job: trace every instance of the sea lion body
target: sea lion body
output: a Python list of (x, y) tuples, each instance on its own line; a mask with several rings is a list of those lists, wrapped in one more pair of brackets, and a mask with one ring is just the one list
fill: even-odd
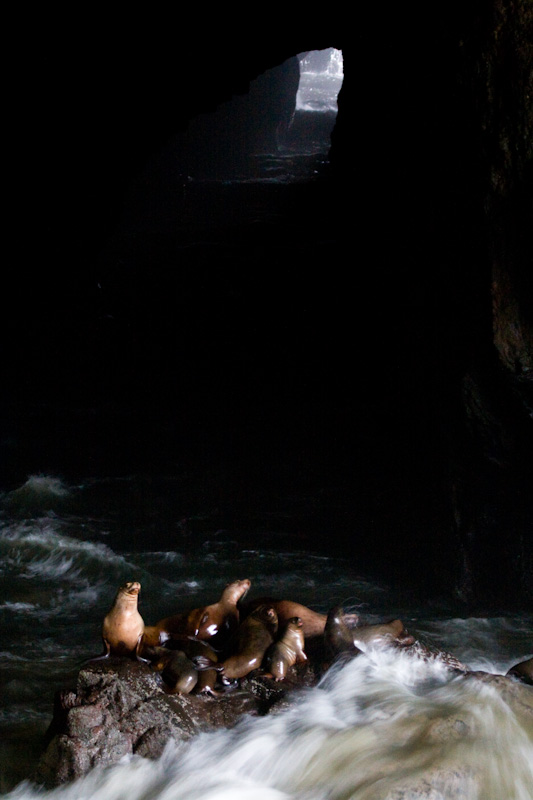
[(510, 668), (506, 674), (508, 676), (514, 677), (529, 685), (533, 685), (533, 658), (529, 659), (519, 663)]
[(274, 608), (276, 612), (280, 626), (287, 624), (289, 620), (298, 617), (302, 620), (302, 629), (305, 638), (309, 638), (322, 635), (326, 624), (327, 615), (315, 611), (297, 602), (289, 600), (278, 600), (263, 597), (252, 601), (245, 606), (241, 607), (244, 615), (248, 614), (260, 605), (268, 605)]
[(222, 662), (224, 676), (228, 679), (238, 679), (244, 677), (254, 670), (260, 667), (264, 656), (268, 648), (273, 644), (278, 625), (277, 612), (269, 605), (260, 605), (250, 613), (240, 625), (235, 635), (231, 655)]
[(165, 692), (171, 694), (189, 694), (197, 685), (199, 673), (195, 665), (184, 651), (180, 650), (167, 650), (163, 653), (160, 653), (158, 658), (152, 663), (152, 667), (161, 674), (162, 686)]
[(415, 643), (415, 638), (406, 631), (403, 622), (397, 619), (389, 622), (363, 626), (357, 626), (351, 629), (354, 645), (364, 652), (370, 648), (374, 647), (385, 646), (408, 647)]
[(197, 627), (197, 619), (202, 609), (194, 609), (188, 612), (183, 612), (175, 614), (160, 620), (154, 626), (145, 626), (144, 645), (154, 647), (163, 644), (168, 640), (180, 638), (189, 635), (193, 635)]
[(222, 668), (218, 663), (218, 655), (208, 642), (195, 639), (190, 637), (186, 640), (181, 640), (175, 643), (187, 656), (191, 660), (198, 672), (198, 680), (194, 690), (195, 694), (207, 693), (218, 696), (224, 693), (228, 687), (216, 690), (215, 685), (217, 681), (218, 673), (222, 672)]
[(288, 669), (297, 663), (301, 663), (307, 661), (307, 657), (304, 651), (304, 637), (302, 620), (298, 617), (293, 617), (286, 624), (282, 637), (276, 641), (268, 654), (268, 667), (271, 675), (277, 681), (281, 681), (286, 677)]
[(231, 582), (225, 587), (219, 600), (214, 604), (208, 605), (202, 609), (202, 613), (199, 617), (196, 631), (193, 635), (200, 640), (216, 640), (218, 644), (225, 644), (237, 630), (240, 622), (240, 615), (238, 604), (250, 590), (251, 582), (248, 578)]
[(347, 617), (342, 606), (334, 606), (328, 613), (324, 631), (324, 645), (326, 657), (328, 660), (332, 661), (338, 658), (348, 658), (358, 656), (361, 652), (354, 642), (353, 629), (348, 626), (347, 621)]
[(153, 669), (161, 674), (162, 687), (167, 693), (194, 694), (208, 694), (218, 697), (237, 686), (237, 682), (227, 682), (223, 685), (216, 686), (218, 674), (223, 668), (218, 663), (217, 653), (207, 643), (189, 637), (178, 640), (173, 640), (168, 647), (157, 646), (146, 648), (144, 654), (148, 656)]
[(178, 639), (189, 636), (202, 640), (210, 640), (217, 636), (217, 640), (225, 640), (237, 629), (239, 622), (239, 611), (236, 603), (249, 591), (251, 583), (249, 579), (235, 580), (226, 586), (219, 600), (213, 604), (197, 608), (161, 619), (153, 626), (147, 627), (145, 637), (146, 644), (156, 646), (170, 639)]
[(139, 651), (144, 632), (144, 622), (138, 610), (138, 599), (141, 587), (139, 582), (134, 581), (127, 583), (120, 587), (116, 595), (113, 605), (105, 617), (102, 626), (102, 636), (106, 650), (104, 657), (109, 655), (118, 656), (139, 656)]

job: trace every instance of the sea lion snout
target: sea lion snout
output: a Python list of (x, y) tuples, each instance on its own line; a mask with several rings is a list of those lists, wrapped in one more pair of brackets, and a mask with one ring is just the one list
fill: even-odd
[(121, 586), (119, 591), (125, 594), (130, 595), (139, 595), (141, 588), (141, 584), (137, 581), (130, 581)]

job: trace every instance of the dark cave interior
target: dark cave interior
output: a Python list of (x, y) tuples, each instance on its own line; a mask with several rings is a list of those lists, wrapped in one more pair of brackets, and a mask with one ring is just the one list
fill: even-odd
[[(526, 2), (493, 1), (428, 10), (422, 4), (381, 14), (366, 8), (352, 25), (336, 15), (323, 21), (265, 21), (260, 36), (242, 37), (228, 20), (209, 18), (209, 30), (200, 32), (199, 14), (191, 11), (177, 28), (152, 12), (147, 19), (91, 17), (62, 37), (50, 16), (25, 42), (25, 93), (16, 92), (17, 124), (13, 134), (9, 266), (4, 288), (3, 486), (17, 485), (30, 471), (155, 470), (189, 459), (202, 471), (217, 473), (214, 491), (225, 507), (252, 505), (258, 493), (302, 492), (322, 499), (306, 512), (306, 525), (323, 531), (325, 517), (338, 536), (330, 547), (351, 548), (371, 565), (396, 574), (409, 564), (430, 585), (454, 586), (467, 599), (530, 602), (533, 571), (531, 508), (531, 336), (533, 313), (531, 283), (531, 106), (527, 103), (531, 13)], [(302, 171), (300, 180), (231, 180), (264, 153), (279, 152), (279, 125), (287, 132), (298, 80), (296, 53), (333, 47), (343, 52), (344, 77), (329, 151), (294, 157), (290, 167)]]

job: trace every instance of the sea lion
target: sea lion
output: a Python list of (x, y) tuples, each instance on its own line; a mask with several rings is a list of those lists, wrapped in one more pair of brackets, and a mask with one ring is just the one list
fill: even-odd
[(169, 645), (169, 649), (175, 647), (182, 650), (194, 665), (198, 672), (198, 681), (194, 689), (194, 694), (210, 694), (214, 696), (221, 696), (231, 689), (236, 688), (237, 682), (225, 681), (223, 686), (215, 687), (219, 673), (223, 673), (223, 667), (218, 663), (219, 659), (218, 655), (208, 642), (202, 641), (190, 637), (182, 640), (173, 640)]
[(324, 631), (324, 646), (326, 658), (331, 661), (341, 658), (345, 659), (357, 656), (362, 652), (354, 642), (353, 630), (347, 623), (347, 617), (342, 606), (339, 605), (332, 608), (328, 613)]
[(244, 617), (260, 605), (268, 605), (274, 608), (277, 614), (280, 625), (285, 625), (291, 619), (298, 616), (302, 621), (302, 629), (305, 638), (320, 636), (323, 634), (327, 618), (327, 615), (315, 611), (299, 603), (289, 600), (277, 600), (272, 598), (264, 597), (253, 600), (246, 604), (241, 604), (239, 607)]
[(354, 645), (365, 653), (370, 647), (383, 646), (408, 647), (415, 643), (415, 637), (409, 634), (406, 630), (402, 621), (397, 618), (387, 623), (383, 623), (361, 626), (357, 626), (351, 629)]
[(303, 625), (302, 620), (298, 617), (293, 617), (286, 624), (283, 634), (271, 647), (266, 655), (266, 662), (269, 673), (276, 681), (281, 681), (286, 677), (288, 669), (297, 663), (302, 663), (308, 660), (304, 650), (304, 642)]
[(178, 639), (189, 636), (202, 640), (210, 640), (217, 636), (217, 643), (223, 643), (237, 629), (239, 622), (239, 611), (237, 607), (238, 601), (245, 596), (251, 585), (251, 581), (247, 579), (232, 581), (225, 587), (219, 600), (213, 604), (197, 608), (161, 619), (153, 626), (145, 627), (145, 643), (149, 646), (156, 646), (170, 639)]
[(113, 605), (105, 617), (102, 626), (102, 638), (104, 643), (105, 651), (101, 658), (106, 658), (110, 656), (135, 656), (138, 660), (145, 661), (139, 654), (144, 633), (144, 622), (138, 610), (138, 601), (141, 585), (138, 581), (124, 583), (118, 590)]
[(260, 667), (266, 651), (273, 642), (278, 626), (278, 620), (276, 612), (270, 605), (260, 605), (250, 613), (238, 628), (233, 640), (232, 654), (222, 662), (223, 674), (226, 679), (238, 679), (244, 677), (254, 670)]
[(510, 668), (506, 674), (507, 676), (514, 677), (529, 685), (533, 685), (533, 657), (517, 664)]
[(169, 694), (188, 694), (197, 686), (199, 672), (196, 666), (183, 650), (167, 650), (159, 654), (158, 658), (152, 663), (152, 668), (161, 674), (161, 684), (164, 691)]
[(200, 616), (196, 632), (194, 636), (200, 640), (209, 640), (219, 645), (225, 644), (236, 631), (240, 621), (240, 615), (238, 604), (246, 595), (250, 588), (251, 582), (248, 578), (231, 582), (225, 587), (219, 600), (214, 604), (204, 607), (203, 612)]

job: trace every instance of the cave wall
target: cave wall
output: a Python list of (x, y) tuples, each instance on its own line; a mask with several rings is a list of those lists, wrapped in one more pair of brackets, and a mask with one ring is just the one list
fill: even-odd
[[(418, 530), (410, 555), (450, 564), (446, 580), (456, 581), (465, 598), (492, 592), (531, 597), (532, 551), (527, 476), (531, 461), (532, 288), (531, 283), (531, 5), (528, 1), (493, 0), (428, 8), (426, 3), (361, 8), (349, 22), (341, 11), (326, 17), (267, 19), (246, 34), (225, 14), (204, 16), (189, 10), (173, 20), (160, 10), (137, 15), (81, 10), (67, 18), (53, 11), (37, 12), (20, 27), (19, 59), (12, 84), (10, 208), (8, 222), (12, 260), (5, 283), (10, 312), (3, 317), (6, 376), (14, 375), (15, 399), (34, 389), (47, 370), (34, 342), (40, 340), (50, 362), (60, 357), (58, 341), (90, 311), (95, 284), (94, 259), (117, 223), (125, 196), (146, 164), (173, 136), (186, 134), (199, 116), (247, 94), (251, 81), (302, 51), (334, 46), (342, 50), (345, 76), (331, 151), (332, 177), (345, 197), (337, 232), (339, 247), (347, 252), (342, 312), (346, 317), (346, 357), (360, 374), (370, 375), (377, 405), (392, 411), (392, 423), (374, 450), (387, 452), (379, 466), (393, 488), (386, 490), (384, 547), (404, 517), (398, 552)], [(514, 531), (502, 552), (502, 529)], [(352, 257), (355, 241), (368, 258)], [(377, 508), (384, 492), (374, 488)]]

